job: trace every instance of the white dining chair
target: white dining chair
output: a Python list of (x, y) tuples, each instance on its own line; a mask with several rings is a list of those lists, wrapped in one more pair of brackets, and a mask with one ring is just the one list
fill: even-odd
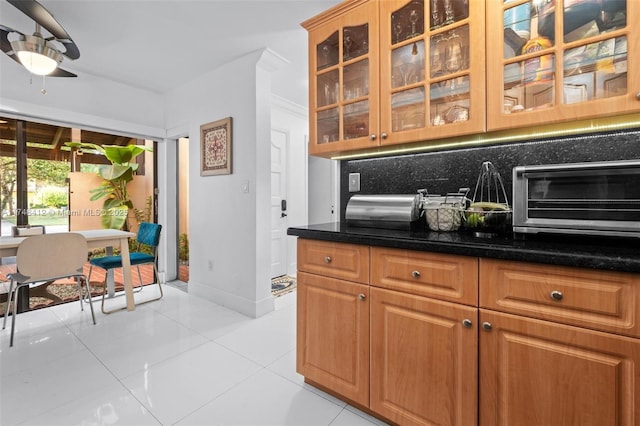
[[(87, 260), (88, 248), (85, 237), (76, 233), (56, 233), (30, 236), (21, 242), (17, 250), (16, 259), (17, 272), (9, 274), (10, 282), (7, 304), (2, 328), (5, 329), (12, 299), (13, 303), (10, 346), (13, 346), (13, 342), (18, 303), (19, 289), (26, 286), (37, 286), (54, 280), (66, 278), (75, 278), (77, 283), (80, 305), (83, 311), (82, 281), (84, 282), (88, 295), (90, 291), (88, 280), (82, 271)], [(96, 324), (93, 306), (89, 300), (93, 324)]]

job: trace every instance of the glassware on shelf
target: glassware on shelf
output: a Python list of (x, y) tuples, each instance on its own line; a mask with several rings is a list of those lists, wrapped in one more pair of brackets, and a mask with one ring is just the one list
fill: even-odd
[(442, 19), (440, 14), (438, 0), (431, 0), (430, 12), (431, 14), (431, 27), (430, 27), (432, 30), (438, 28), (442, 25), (441, 19)]
[(460, 37), (455, 30), (451, 30), (446, 40), (444, 68), (447, 73), (453, 73), (463, 69), (463, 63), (462, 42)]
[(412, 36), (416, 34), (416, 24), (419, 18), (417, 10), (414, 9), (410, 11), (409, 19), (411, 23), (411, 34)]
[(350, 58), (350, 49), (353, 44), (353, 41), (350, 36), (345, 36), (344, 42), (345, 52), (345, 58)]
[(452, 0), (444, 0), (445, 17), (445, 21), (443, 23), (444, 25), (448, 25), (453, 23), (455, 22), (454, 15)]
[(400, 38), (403, 31), (402, 24), (399, 22), (397, 22), (394, 26), (395, 41), (396, 43), (400, 41)]

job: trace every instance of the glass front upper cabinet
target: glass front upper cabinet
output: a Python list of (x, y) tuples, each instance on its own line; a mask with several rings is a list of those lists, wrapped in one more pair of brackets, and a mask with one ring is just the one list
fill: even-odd
[(377, 22), (377, 2), (362, 2), (361, 6), (347, 10), (342, 15), (337, 13), (334, 19), (323, 20), (321, 26), (305, 22), (309, 31), (310, 61), (310, 114), (311, 124), (310, 153), (321, 155), (374, 146), (378, 145), (375, 134), (378, 130), (378, 98), (377, 83), (378, 61), (377, 50), (378, 46), (375, 29)]
[(468, 0), (421, 0), (401, 1), (391, 0), (380, 2), (381, 12), (381, 144), (387, 144), (429, 139), (483, 131), (485, 119), (483, 86), (484, 82), (484, 1), (470, 7)]
[[(489, 17), (488, 40), (501, 40), (503, 44), (488, 50), (488, 87), (489, 129), (505, 128), (520, 124), (525, 125), (601, 115), (610, 115), (639, 110), (640, 104), (635, 98), (638, 90), (638, 56), (631, 58), (628, 54), (633, 44), (638, 49), (638, 30), (629, 28), (627, 17), (638, 16), (639, 1), (634, 0), (506, 0), (492, 2), (487, 12)], [(635, 67), (636, 76), (631, 77), (631, 69)], [(499, 34), (489, 34), (497, 29)]]

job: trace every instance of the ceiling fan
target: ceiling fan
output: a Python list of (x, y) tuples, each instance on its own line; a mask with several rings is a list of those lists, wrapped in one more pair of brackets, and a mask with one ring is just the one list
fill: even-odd
[[(73, 61), (81, 56), (77, 46), (62, 26), (44, 6), (34, 0), (6, 0), (11, 4), (35, 21), (35, 31), (32, 35), (28, 35), (14, 29), (0, 25), (0, 49), (11, 58), (22, 65), (33, 74), (55, 77), (77, 77), (77, 75), (58, 67), (65, 56)], [(52, 35), (50, 37), (44, 38), (41, 32), (42, 27)], [(18, 38), (10, 41), (9, 35), (14, 33), (11, 38)], [(63, 52), (58, 46), (63, 46)]]

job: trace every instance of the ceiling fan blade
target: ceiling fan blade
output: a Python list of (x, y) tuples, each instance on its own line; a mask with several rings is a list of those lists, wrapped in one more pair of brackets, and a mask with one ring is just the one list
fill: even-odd
[(7, 1), (44, 28), (55, 37), (56, 40), (64, 45), (66, 50), (63, 54), (69, 58), (75, 60), (81, 55), (77, 46), (63, 27), (44, 6), (34, 0), (7, 0)]
[(0, 49), (12, 59), (19, 63), (21, 63), (13, 51), (13, 49), (8, 38), (8, 34), (12, 32), (20, 33), (8, 27), (0, 25)]
[(69, 36), (65, 30), (47, 9), (35, 0), (7, 0), (7, 1), (43, 27), (59, 40), (69, 39)]
[(53, 72), (47, 75), (47, 77), (77, 77), (77, 75), (75, 74), (60, 68), (56, 68)]

